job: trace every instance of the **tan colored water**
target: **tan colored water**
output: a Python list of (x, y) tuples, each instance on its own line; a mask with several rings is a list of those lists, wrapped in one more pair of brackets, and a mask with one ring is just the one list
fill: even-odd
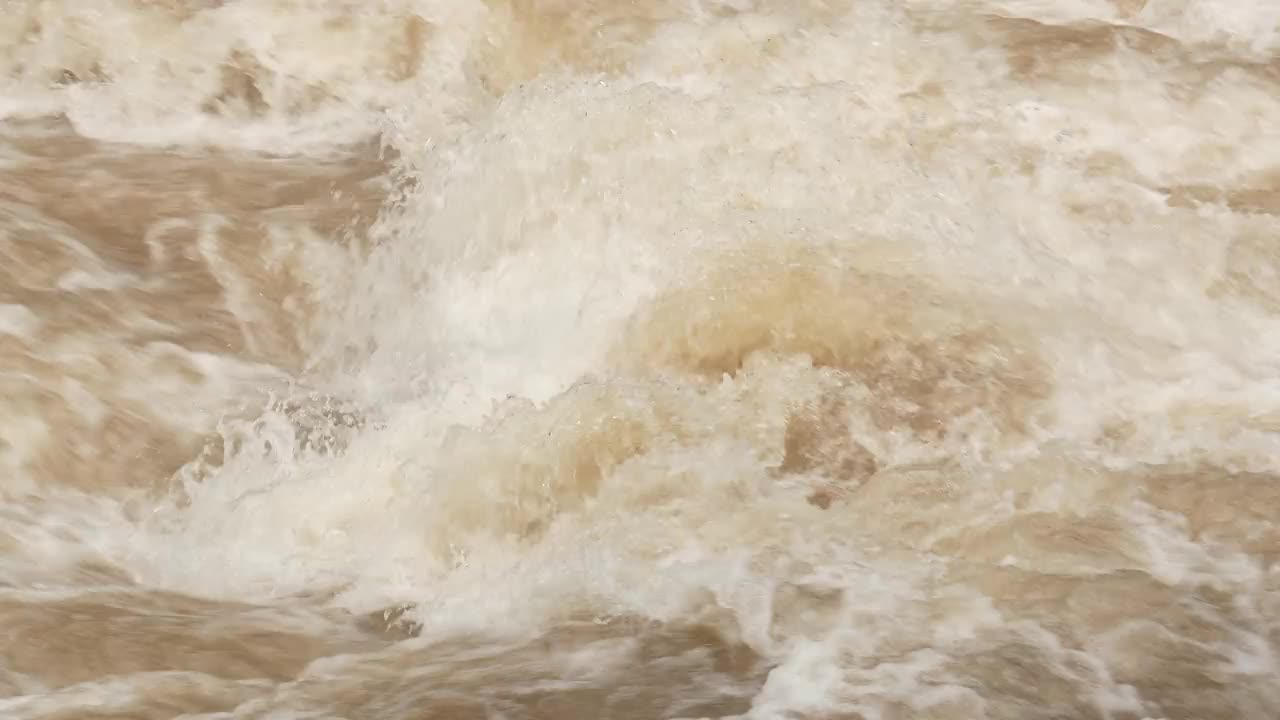
[(1231, 0), (870, 0), (815, 2), (522, 0), (13, 2), (0, 16), (0, 718), (413, 719), (431, 718), (1272, 719), (1280, 708), (1280, 4)]

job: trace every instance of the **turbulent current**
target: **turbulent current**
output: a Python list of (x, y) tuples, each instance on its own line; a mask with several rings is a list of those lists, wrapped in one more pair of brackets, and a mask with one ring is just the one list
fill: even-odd
[(15, 720), (428, 720), (743, 718), (791, 720), (1264, 720), (1280, 715), (1280, 3), (1255, 0), (4, 0), (0, 2), (0, 714)]

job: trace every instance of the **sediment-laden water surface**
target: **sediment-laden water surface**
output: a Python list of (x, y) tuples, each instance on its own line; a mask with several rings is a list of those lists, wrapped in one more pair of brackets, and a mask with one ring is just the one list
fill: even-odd
[(107, 718), (426, 720), (737, 717), (793, 720), (1272, 719), (1280, 697), (1280, 5), (1236, 0), (410, 0), (381, 2), (277, 0), (8, 0), (0, 19), (0, 716), (24, 720)]

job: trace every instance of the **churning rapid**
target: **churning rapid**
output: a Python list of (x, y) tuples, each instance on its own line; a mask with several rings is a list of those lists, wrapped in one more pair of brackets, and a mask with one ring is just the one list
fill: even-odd
[(1275, 718), (1280, 696), (1280, 4), (1228, 0), (7, 0), (0, 17), (0, 717), (24, 720), (107, 718), (424, 720), (750, 717), (787, 720)]

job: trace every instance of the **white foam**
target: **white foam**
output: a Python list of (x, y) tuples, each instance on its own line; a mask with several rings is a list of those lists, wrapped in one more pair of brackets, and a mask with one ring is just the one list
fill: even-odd
[(0, 304), (0, 332), (20, 337), (30, 336), (41, 324), (37, 315), (24, 305), (10, 304)]

